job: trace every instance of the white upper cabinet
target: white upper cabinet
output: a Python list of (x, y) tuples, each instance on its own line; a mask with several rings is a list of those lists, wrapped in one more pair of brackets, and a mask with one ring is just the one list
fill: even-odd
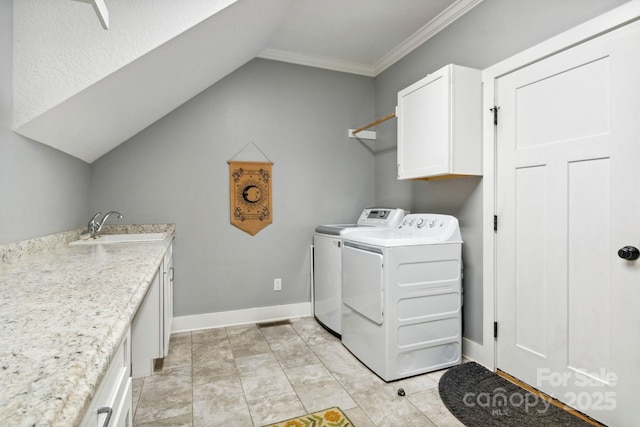
[(414, 179), (453, 175), (482, 175), (482, 133), (481, 129), (482, 85), (480, 70), (450, 64), (418, 81), (398, 93), (397, 117), (398, 121), (398, 179)]

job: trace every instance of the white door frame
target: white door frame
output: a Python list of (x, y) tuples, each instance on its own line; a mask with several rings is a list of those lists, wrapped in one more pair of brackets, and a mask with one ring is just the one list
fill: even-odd
[(465, 341), (465, 355), (492, 370), (496, 369), (496, 356), (495, 341), (493, 337), (496, 314), (496, 276), (495, 272), (496, 256), (496, 243), (493, 218), (496, 211), (496, 164), (495, 135), (493, 121), (493, 115), (490, 110), (494, 107), (495, 82), (497, 78), (544, 58), (557, 53), (623, 25), (640, 19), (640, 0), (634, 0), (604, 14), (483, 70), (483, 223), (483, 344)]

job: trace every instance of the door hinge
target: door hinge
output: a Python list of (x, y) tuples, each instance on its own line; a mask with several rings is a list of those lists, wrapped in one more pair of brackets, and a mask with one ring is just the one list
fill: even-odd
[(493, 226), (494, 232), (497, 232), (498, 226), (498, 219), (497, 215), (494, 215), (493, 222)]
[(494, 322), (494, 329), (493, 334), (494, 338), (497, 338), (498, 334), (498, 322)]
[(497, 106), (495, 106), (489, 110), (493, 112), (493, 122), (496, 127), (498, 124), (498, 110), (501, 108)]

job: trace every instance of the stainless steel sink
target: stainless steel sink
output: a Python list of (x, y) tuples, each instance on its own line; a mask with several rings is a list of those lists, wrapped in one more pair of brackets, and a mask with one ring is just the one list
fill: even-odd
[(69, 243), (69, 245), (85, 245), (108, 244), (143, 242), (150, 242), (163, 240), (167, 235), (167, 233), (133, 233), (129, 234), (101, 235), (94, 239), (90, 238), (77, 240)]

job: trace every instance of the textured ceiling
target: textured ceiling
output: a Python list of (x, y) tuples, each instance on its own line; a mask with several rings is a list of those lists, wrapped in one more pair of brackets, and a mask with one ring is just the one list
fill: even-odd
[(91, 85), (106, 77), (231, 5), (236, 0), (189, 0), (190, 7), (184, 7), (179, 0), (107, 0), (111, 24), (111, 30), (104, 30), (91, 4), (66, 0), (14, 0), (14, 56), (13, 60), (14, 124), (18, 127)]

